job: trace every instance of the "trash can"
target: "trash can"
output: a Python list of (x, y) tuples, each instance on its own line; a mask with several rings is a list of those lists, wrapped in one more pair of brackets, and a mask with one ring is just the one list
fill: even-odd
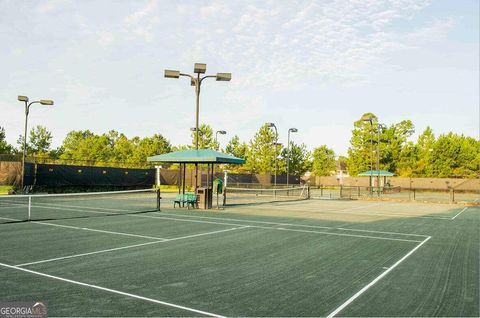
[(201, 187), (203, 188), (197, 188), (198, 205), (199, 209), (211, 209), (212, 207), (212, 189), (210, 188), (205, 188)]

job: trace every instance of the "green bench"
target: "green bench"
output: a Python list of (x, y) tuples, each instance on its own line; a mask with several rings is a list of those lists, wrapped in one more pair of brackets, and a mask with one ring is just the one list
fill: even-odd
[(183, 194), (177, 194), (175, 199), (174, 200), (174, 207), (175, 209), (177, 203), (180, 207), (182, 203), (186, 203), (188, 209), (191, 205), (192, 208), (195, 208), (197, 204), (197, 198), (196, 194), (192, 193), (187, 193)]

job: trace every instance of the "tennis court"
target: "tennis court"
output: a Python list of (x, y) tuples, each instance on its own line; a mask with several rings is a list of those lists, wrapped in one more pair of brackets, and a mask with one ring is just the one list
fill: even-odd
[[(180, 208), (173, 209), (174, 194), (162, 194), (161, 211), (156, 211), (157, 197), (155, 192), (141, 191), (119, 195), (38, 197), (34, 198), (0, 198), (0, 278), (2, 282), (0, 300), (35, 300), (48, 302), (49, 316), (463, 316), (479, 316), (479, 244), (480, 208), (475, 206), (353, 201), (307, 200), (292, 200), (228, 206), (224, 209), (205, 211)], [(30, 215), (31, 222), (23, 221)]]

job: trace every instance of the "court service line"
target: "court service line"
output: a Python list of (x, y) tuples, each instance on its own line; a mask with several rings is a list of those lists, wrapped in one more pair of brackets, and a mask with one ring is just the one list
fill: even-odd
[[(413, 240), (394, 238), (384, 237), (372, 236), (352, 234), (340, 233), (329, 232), (319, 231), (305, 230), (295, 229), (283, 228), (273, 227), (254, 225), (246, 225), (251, 228), (255, 228), (273, 230), (277, 230), (294, 232), (313, 233), (327, 235), (339, 236), (354, 237), (373, 239), (386, 240), (393, 241), (416, 242), (421, 242), (417, 240)], [(164, 217), (142, 216), (145, 217), (149, 217), (151, 218), (175, 220), (186, 222), (201, 222), (199, 223), (206, 222), (210, 223), (212, 222), (187, 219), (179, 219)], [(289, 224), (281, 223), (279, 225), (289, 226)]]
[(401, 263), (411, 255), (431, 238), (431, 236), (429, 236), (399, 260), (368, 284), (351, 297), (327, 316), (327, 318), (331, 318), (335, 316), (340, 312), (361, 295), (380, 280), (384, 277), (394, 269)]
[[(289, 207), (289, 210), (293, 211), (318, 213), (325, 214), (337, 214), (335, 213), (344, 214), (360, 215), (369, 216), (388, 216), (408, 218), (421, 218), (432, 219), (451, 220), (450, 217), (433, 216), (415, 215), (407, 215), (402, 213), (388, 212), (389, 213), (379, 212), (375, 213), (371, 212), (350, 212), (350, 210), (355, 210), (356, 208), (336, 210), (331, 210), (327, 209), (325, 210), (319, 211), (319, 209), (307, 209), (309, 210), (304, 209), (292, 208)], [(365, 206), (360, 207), (365, 209)], [(284, 209), (279, 209), (282, 210)]]
[[(325, 234), (337, 236), (357, 237), (364, 238), (374, 239), (396, 241), (415, 242), (419, 242), (421, 241), (382, 237), (362, 235), (339, 233), (326, 232), (318, 231), (307, 231), (292, 229), (281, 229), (285, 231), (299, 232)], [(171, 218), (171, 217), (156, 216), (135, 214), (125, 214), (125, 216), (132, 217), (152, 218), (157, 219), (162, 219), (178, 221), (185, 222), (202, 223), (222, 225), (237, 226), (246, 224), (236, 224), (220, 222), (205, 221), (201, 220)], [(238, 219), (228, 219), (242, 222), (253, 223), (268, 223), (276, 225), (287, 226), (298, 226), (294, 224), (282, 223), (267, 222), (257, 221), (250, 221)], [(253, 225), (247, 225), (253, 228), (270, 229), (276, 229), (278, 228)], [(78, 211), (89, 212), (94, 213), (105, 214), (109, 214), (108, 212), (94, 211), (77, 210)], [(152, 212), (154, 213), (158, 213), (162, 215), (167, 215), (182, 216), (184, 215), (179, 215), (171, 214), (160, 212)], [(333, 229), (337, 229), (332, 227), (323, 227), (321, 228)], [(37, 206), (43, 208), (48, 208), (48, 206)], [(70, 208), (64, 208), (70, 210), (75, 210)], [(200, 218), (209, 218), (207, 217), (197, 217)], [(405, 235), (409, 234), (402, 234)]]
[(37, 264), (55, 261), (85, 256), (108, 252), (115, 251), (137, 247), (168, 242), (173, 241), (186, 239), (196, 237), (221, 233), (240, 229), (247, 228), (249, 226), (240, 227), (208, 232), (202, 233), (185, 236), (157, 241), (143, 243), (114, 248), (95, 251), (91, 252), (83, 253), (54, 258), (32, 262), (14, 265), (19, 267)]
[(175, 216), (190, 218), (215, 219), (221, 220), (238, 221), (248, 222), (250, 223), (267, 224), (285, 226), (303, 227), (310, 228), (335, 229), (347, 231), (353, 231), (371, 233), (391, 234), (395, 235), (412, 236), (417, 236), (425, 238), (428, 235), (414, 234), (405, 233), (382, 231), (369, 230), (357, 229), (353, 229), (337, 227), (332, 227), (312, 225), (275, 222), (261, 221), (252, 220), (248, 219), (223, 218), (214, 217), (198, 216), (192, 216), (188, 215), (176, 214), (161, 212), (154, 212), (152, 213), (161, 214)]
[(468, 207), (464, 207), (461, 211), (451, 218), (451, 220), (453, 220), (457, 217), (462, 213), (468, 209)]
[(65, 282), (72, 284), (91, 288), (104, 291), (111, 293), (129, 297), (146, 301), (150, 302), (191, 312), (197, 313), (203, 315), (214, 317), (225, 317), (220, 315), (196, 309), (163, 301), (156, 299), (145, 297), (138, 295), (104, 287), (97, 285), (89, 284), (82, 282), (48, 274), (36, 271), (31, 270), (17, 266), (0, 263), (0, 266), (7, 268), (13, 269), (36, 275), (53, 279)]
[(363, 235), (349, 234), (342, 233), (326, 232), (321, 231), (303, 230), (298, 229), (276, 228), (270, 227), (254, 226), (250, 226), (253, 228), (257, 228), (273, 230), (289, 231), (305, 233), (312, 233), (328, 235), (339, 236), (359, 237), (361, 238), (376, 239), (394, 241), (413, 242), (417, 243), (422, 241), (394, 238), (387, 238), (372, 236)]
[(122, 232), (111, 231), (95, 229), (91, 228), (81, 227), (72, 226), (52, 223), (40, 221), (33, 221), (30, 223), (59, 227), (73, 229), (87, 231), (97, 232), (101, 233), (117, 235), (135, 237), (164, 241), (168, 240), (169, 239), (158, 237), (141, 235)]
[[(159, 240), (163, 241), (168, 240), (165, 238), (157, 237), (141, 235), (121, 232), (111, 231), (102, 230), (83, 227), (79, 227), (59, 224), (52, 223), (39, 221), (32, 221), (29, 223), (38, 224), (66, 228), (87, 231), (97, 232), (109, 234), (125, 236), (136, 237), (148, 239)], [(18, 219), (4, 218), (0, 218), (0, 219), (4, 219), (14, 221), (23, 221)], [(28, 222), (23, 223), (28, 225)]]
[[(53, 209), (73, 211), (91, 213), (100, 214), (115, 215), (131, 217), (152, 218), (158, 219), (158, 217), (151, 216), (138, 214), (132, 214), (136, 212), (142, 212), (140, 211), (132, 211), (124, 210), (132, 213), (123, 214), (121, 213), (113, 214), (109, 212), (102, 212), (102, 210), (111, 210), (113, 209), (108, 209), (89, 207), (84, 207), (72, 208), (72, 206), (45, 206), (47, 205), (41, 206), (37, 205), (33, 207), (48, 209)], [(219, 225), (223, 225), (234, 226), (242, 225), (244, 224), (230, 223), (220, 222), (204, 221), (199, 220), (195, 223), (202, 223)], [(185, 221), (180, 219), (164, 217), (164, 219), (180, 221)], [(118, 211), (123, 211), (121, 210), (115, 210)], [(32, 222), (37, 222), (36, 220)]]

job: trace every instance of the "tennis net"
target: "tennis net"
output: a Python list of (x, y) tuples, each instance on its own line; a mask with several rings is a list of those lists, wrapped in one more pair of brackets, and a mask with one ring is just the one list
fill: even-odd
[(0, 223), (14, 222), (18, 221), (56, 219), (101, 216), (155, 211), (160, 209), (160, 196), (158, 191), (153, 189), (145, 189), (143, 190), (137, 190), (102, 192), (74, 193), (62, 194), (12, 195), (0, 196)]
[(303, 186), (287, 188), (271, 189), (263, 189), (241, 188), (228, 187), (225, 189), (226, 201), (226, 205), (233, 205), (256, 204), (272, 203), (286, 201), (304, 200), (309, 198), (309, 190), (307, 185), (303, 185)]

